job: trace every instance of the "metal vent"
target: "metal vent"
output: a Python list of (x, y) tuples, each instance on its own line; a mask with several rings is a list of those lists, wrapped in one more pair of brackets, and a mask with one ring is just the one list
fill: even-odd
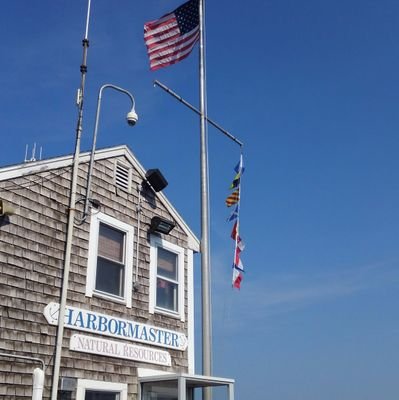
[(116, 164), (115, 171), (115, 184), (117, 187), (129, 192), (130, 192), (131, 182), (131, 168), (121, 163), (117, 162)]

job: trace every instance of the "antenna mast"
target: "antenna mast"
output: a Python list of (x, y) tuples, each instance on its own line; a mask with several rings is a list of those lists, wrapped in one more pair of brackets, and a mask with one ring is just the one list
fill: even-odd
[(91, 0), (88, 0), (88, 4), (86, 22), (85, 36), (82, 42), (83, 46), (83, 60), (80, 67), (81, 77), (81, 83), (77, 95), (78, 117), (76, 131), (76, 139), (72, 173), (71, 190), (65, 251), (63, 278), (62, 282), (60, 303), (54, 363), (51, 400), (57, 400), (58, 389), (61, 360), (62, 347), (67, 296), (72, 247), (72, 242), (75, 214), (76, 192), (80, 153), (80, 145), (82, 129), (84, 95), (85, 81), (87, 70), (87, 54), (89, 45), (88, 34), (89, 25)]

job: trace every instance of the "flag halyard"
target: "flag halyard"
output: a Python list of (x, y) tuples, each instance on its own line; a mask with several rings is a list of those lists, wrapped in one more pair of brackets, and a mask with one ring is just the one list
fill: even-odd
[(243, 278), (244, 268), (241, 258), (241, 254), (246, 247), (239, 234), (239, 229), (240, 223), (239, 219), (240, 203), (241, 181), (242, 175), (244, 171), (243, 158), (241, 153), (239, 162), (234, 169), (236, 174), (230, 187), (230, 189), (235, 189), (226, 199), (226, 204), (228, 208), (236, 203), (236, 207), (227, 220), (228, 222), (234, 221), (231, 236), (235, 243), (234, 252), (234, 258), (232, 268), (233, 269), (232, 284), (233, 288), (240, 289)]

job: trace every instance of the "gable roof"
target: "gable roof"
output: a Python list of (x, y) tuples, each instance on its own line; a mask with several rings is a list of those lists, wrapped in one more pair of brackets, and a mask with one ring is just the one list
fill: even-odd
[[(43, 160), (18, 164), (0, 168), (0, 182), (11, 179), (48, 171), (55, 169), (68, 167), (73, 165), (73, 155), (69, 155)], [(124, 145), (96, 150), (94, 158), (96, 161), (116, 157), (125, 156), (143, 179), (145, 179), (146, 171), (136, 158), (130, 149), (125, 145)], [(198, 253), (200, 249), (200, 244), (199, 240), (191, 230), (180, 215), (162, 192), (156, 192), (155, 194), (159, 200), (164, 206), (188, 237), (188, 247)], [(89, 161), (91, 152), (85, 152), (80, 154), (79, 163), (88, 163)]]

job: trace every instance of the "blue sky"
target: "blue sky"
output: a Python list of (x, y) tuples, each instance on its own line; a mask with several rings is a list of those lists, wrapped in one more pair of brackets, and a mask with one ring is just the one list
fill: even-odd
[[(240, 148), (210, 126), (209, 130), (209, 157), (210, 165), (214, 375), (236, 378), (236, 399), (317, 400), (393, 400), (398, 398), (399, 342), (399, 160), (399, 44), (399, 2), (387, 0), (306, 1), (276, 0), (240, 2), (222, 1), (206, 3), (208, 116), (243, 141), (246, 170), (242, 183), (241, 234), (247, 245), (242, 257), (246, 272), (241, 291), (233, 291), (230, 286), (232, 253), (231, 224), (224, 222), (229, 213), (224, 204)], [(130, 105), (124, 97), (110, 91), (104, 94), (98, 142), (98, 147), (127, 144), (146, 168), (160, 168), (170, 183), (165, 193), (199, 237), (199, 124), (197, 116), (151, 83), (157, 78), (197, 107), (198, 103), (198, 51), (179, 64), (150, 73), (143, 40), (143, 23), (174, 9), (182, 2), (171, 0), (154, 0), (142, 2), (93, 0), (82, 140), (82, 150), (90, 149), (98, 88), (105, 83), (114, 83), (133, 92), (140, 121), (132, 130), (123, 119)], [(26, 144), (42, 146), (44, 158), (73, 153), (77, 111), (74, 103), (79, 80), (87, 1), (16, 0), (3, 2), (0, 23), (2, 58), (0, 79), (1, 139), (1, 165), (23, 162)], [(199, 303), (195, 314), (200, 322)]]

